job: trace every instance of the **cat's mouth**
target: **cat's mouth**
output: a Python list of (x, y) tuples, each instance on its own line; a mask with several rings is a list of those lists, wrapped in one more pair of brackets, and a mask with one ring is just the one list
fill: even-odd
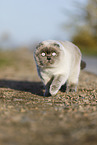
[(48, 64), (52, 64), (53, 63), (52, 60), (48, 60), (47, 62)]
[(51, 61), (51, 57), (47, 56), (47, 60), (50, 61)]
[(46, 68), (54, 67), (53, 66), (54, 62), (51, 60), (47, 60), (43, 63), (44, 62), (40, 62), (40, 66)]
[(48, 60), (47, 58), (47, 65), (51, 65), (55, 63), (54, 62), (53, 60), (49, 58)]

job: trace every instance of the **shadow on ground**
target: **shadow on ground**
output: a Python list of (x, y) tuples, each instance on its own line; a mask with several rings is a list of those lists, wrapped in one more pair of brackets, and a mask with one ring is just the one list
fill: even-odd
[(23, 81), (9, 80), (0, 80), (0, 88), (8, 88), (21, 91), (30, 92), (33, 94), (43, 96), (43, 90), (44, 88), (42, 83), (40, 82), (35, 82)]

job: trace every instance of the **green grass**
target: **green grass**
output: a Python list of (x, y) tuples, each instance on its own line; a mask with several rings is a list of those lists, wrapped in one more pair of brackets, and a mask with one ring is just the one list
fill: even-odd
[(3, 67), (16, 65), (16, 64), (21, 62), (21, 57), (22, 53), (20, 51), (16, 50), (10, 50), (4, 51), (0, 50), (0, 67)]
[(1, 67), (5, 66), (3, 67), (7, 66), (12, 65), (13, 59), (11, 55), (10, 56), (9, 52), (5, 51), (7, 52), (3, 51), (5, 52), (1, 51), (0, 52), (0, 67)]
[(79, 46), (80, 49), (83, 55), (93, 56), (97, 56), (97, 48), (95, 47), (87, 47)]

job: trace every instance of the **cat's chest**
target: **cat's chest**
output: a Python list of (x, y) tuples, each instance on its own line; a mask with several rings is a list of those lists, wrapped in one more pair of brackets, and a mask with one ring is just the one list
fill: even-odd
[(51, 77), (55, 75), (62, 74), (63, 73), (63, 69), (57, 68), (51, 68), (49, 69), (50, 68), (42, 70), (43, 75), (44, 73)]

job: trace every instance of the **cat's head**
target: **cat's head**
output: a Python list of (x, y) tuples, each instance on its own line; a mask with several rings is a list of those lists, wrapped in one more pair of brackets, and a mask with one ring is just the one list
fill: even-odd
[(53, 67), (57, 65), (60, 59), (61, 52), (60, 47), (60, 45), (55, 41), (44, 41), (40, 43), (39, 43), (36, 48), (34, 54), (35, 59), (37, 62), (38, 66), (46, 68), (51, 67)]

